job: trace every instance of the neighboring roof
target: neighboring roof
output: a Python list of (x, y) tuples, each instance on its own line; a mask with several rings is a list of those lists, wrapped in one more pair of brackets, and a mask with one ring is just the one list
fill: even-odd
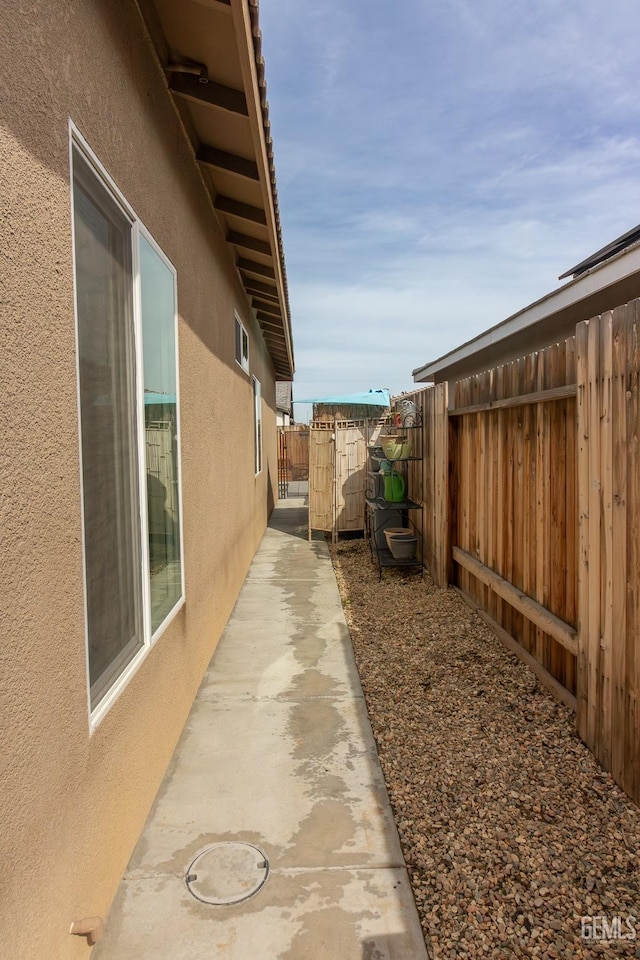
[(288, 293), (275, 174), (257, 0), (137, 0), (149, 33), (210, 199), (210, 203), (220, 223), (243, 286), (253, 308), (274, 365), (277, 379), (292, 380), (294, 364)]
[(383, 389), (369, 391), (351, 394), (346, 394), (328, 397), (307, 399), (303, 400), (294, 400), (293, 403), (306, 403), (332, 405), (366, 405), (384, 407), (390, 407), (390, 395), (388, 390)]
[(554, 291), (498, 324), (437, 359), (413, 370), (414, 381), (418, 382), (460, 379), (532, 352), (573, 335), (576, 324), (640, 296), (640, 240), (590, 268)]
[(640, 224), (616, 239), (558, 277), (561, 280), (571, 276), (576, 277), (584, 272), (625, 249), (640, 239)]
[(433, 383), (426, 383), (423, 385), (410, 390), (404, 391), (391, 397), (391, 401), (393, 404), (404, 399), (411, 399), (417, 395), (433, 388)]
[(276, 404), (276, 410), (290, 414), (292, 405), (292, 383), (289, 381), (278, 381), (275, 386)]

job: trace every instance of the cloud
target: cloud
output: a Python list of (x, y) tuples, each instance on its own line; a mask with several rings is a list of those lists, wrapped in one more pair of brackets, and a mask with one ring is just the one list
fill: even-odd
[(311, 5), (294, 0), (261, 0), (260, 6), (298, 372), (297, 394), (387, 386), (396, 391), (410, 387), (410, 371), (419, 364), (434, 359), (549, 292), (563, 271), (640, 221), (640, 102), (635, 94), (640, 7), (634, 0), (615, 0), (606, 6), (595, 0), (538, 0), (533, 4), (515, 4), (510, 0), (407, 0), (390, 8), (387, 0), (321, 0)]

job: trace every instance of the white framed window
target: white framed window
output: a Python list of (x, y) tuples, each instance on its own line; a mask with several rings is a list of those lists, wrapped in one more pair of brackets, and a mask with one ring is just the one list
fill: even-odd
[(91, 725), (97, 724), (184, 600), (177, 352), (176, 271), (146, 231), (75, 128), (71, 125), (72, 203), (83, 530), (87, 669)]
[(262, 408), (261, 385), (259, 380), (255, 376), (252, 378), (253, 386), (254, 412), (254, 443), (255, 465), (255, 475), (259, 474), (262, 469)]
[(249, 373), (249, 338), (245, 327), (237, 314), (234, 314), (235, 324), (235, 357), (236, 361), (247, 374)]

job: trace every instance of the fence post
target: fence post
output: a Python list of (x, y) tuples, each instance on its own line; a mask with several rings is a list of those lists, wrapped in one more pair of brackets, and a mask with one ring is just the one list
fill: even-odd
[(626, 792), (640, 803), (640, 712), (638, 704), (640, 690), (639, 595), (640, 544), (640, 396), (639, 392), (640, 362), (637, 332), (638, 300), (576, 326), (577, 366), (578, 499), (579, 531), (577, 707), (577, 728), (580, 736)]
[(589, 548), (590, 516), (589, 512), (590, 460), (589, 408), (591, 395), (588, 373), (588, 325), (598, 323), (594, 320), (580, 322), (576, 328), (576, 358), (577, 392), (576, 412), (577, 420), (578, 535), (579, 541), (578, 582), (578, 647), (576, 680), (577, 726), (579, 735), (585, 742), (589, 743), (588, 728), (589, 687), (588, 682), (588, 648), (590, 631), (589, 618)]
[(432, 576), (436, 585), (445, 588), (449, 585), (451, 575), (450, 493), (450, 484), (449, 480), (450, 466), (448, 400), (448, 383), (435, 384), (432, 424), (433, 428), (433, 479), (433, 565)]

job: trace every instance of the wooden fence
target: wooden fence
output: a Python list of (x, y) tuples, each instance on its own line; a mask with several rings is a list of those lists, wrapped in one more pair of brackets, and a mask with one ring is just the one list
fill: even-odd
[(292, 481), (305, 481), (309, 479), (309, 429), (307, 425), (298, 424), (278, 427), (279, 449), (279, 479), (285, 483)]
[(424, 457), (411, 484), (416, 498), (422, 500), (423, 557), (437, 585), (453, 584), (553, 692), (576, 711), (578, 732), (607, 770), (634, 799), (640, 803), (640, 348), (638, 334), (640, 300), (578, 325), (574, 338), (454, 384), (449, 397), (445, 384), (413, 395), (422, 412)]

